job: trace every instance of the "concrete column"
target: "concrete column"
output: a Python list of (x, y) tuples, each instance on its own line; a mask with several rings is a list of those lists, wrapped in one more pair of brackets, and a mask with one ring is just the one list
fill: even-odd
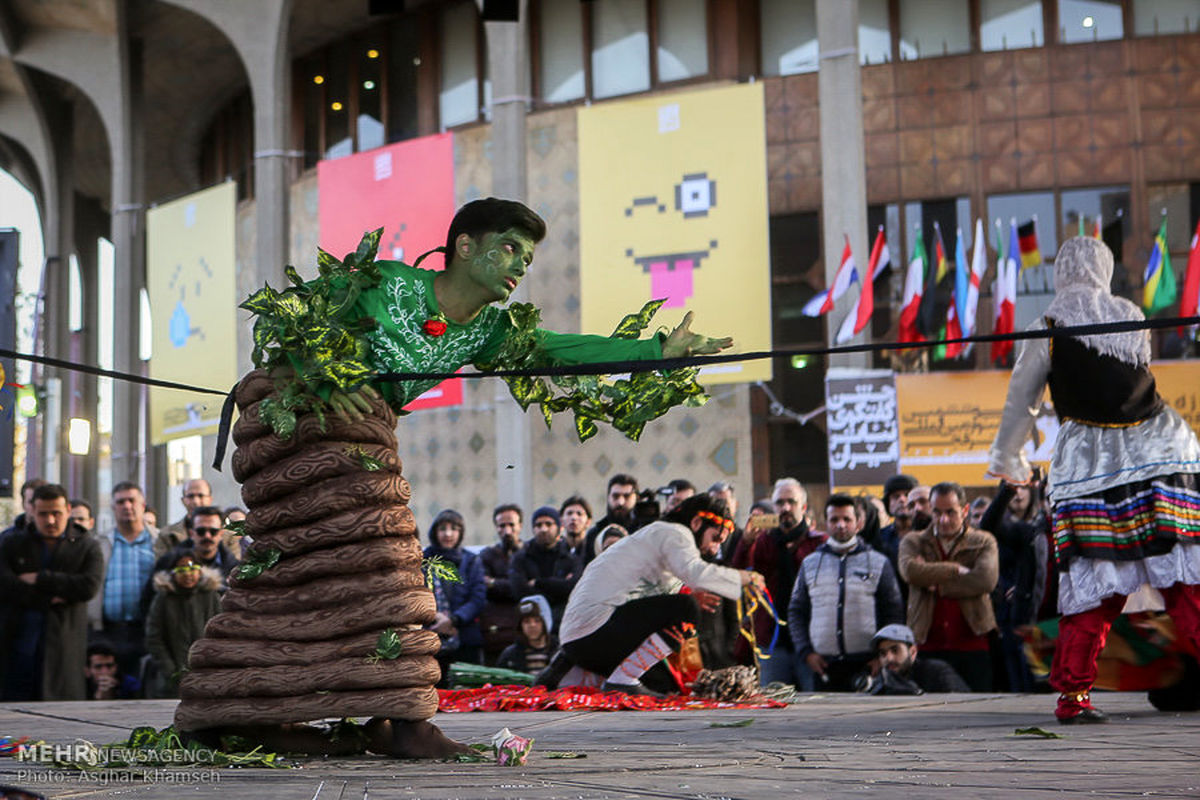
[[(823, 249), (826, 267), (827, 286), (832, 286), (844, 247), (844, 235), (849, 235), (860, 279), (869, 280), (865, 273), (868, 259), (867, 220), (861, 78), (857, 42), (858, 0), (817, 0), (816, 11), (820, 58), (818, 75), (822, 172), (822, 197)], [(835, 311), (825, 317), (831, 344), (857, 293), (855, 288), (843, 297)], [(830, 366), (868, 366), (867, 354), (832, 356)], [(861, 341), (870, 336), (868, 329), (853, 340)]]
[[(528, 79), (529, 71), (527, 19), (527, 2), (521, 1), (520, 22), (486, 22), (484, 26), (487, 43), (488, 64), (492, 85), (492, 144), (493, 192), (496, 197), (526, 201), (526, 105), (529, 99)], [(496, 477), (497, 499), (501, 502), (516, 502), (528, 512), (532, 506), (532, 438), (530, 417), (512, 399), (505, 384), (497, 379), (495, 386)], [(528, 288), (522, 284), (509, 300), (516, 302), (528, 302)]]
[[(47, 195), (47, 209), (53, 208), (43, 222), (45, 257), (43, 270), (41, 316), (43, 352), (48, 357), (71, 360), (69, 321), (69, 287), (70, 257), (74, 252), (75, 184), (72, 109), (66, 103), (47, 102), (43, 109), (49, 121), (55, 170), (50, 177), (56, 185)], [(65, 420), (69, 415), (72, 374), (66, 370), (43, 367), (41, 382), (48, 387), (53, 382), (59, 389), (59, 402), (46, 402), (39, 415), (43, 431), (42, 477), (53, 482), (67, 481), (65, 466), (67, 453), (64, 443)]]
[[(130, 35), (130, 7), (124, 3), (118, 3), (117, 43), (120, 95), (115, 99), (117, 124), (109, 131), (112, 154), (112, 241), (114, 248), (114, 367), (118, 371), (141, 375), (144, 367), (140, 357), (140, 294), (145, 285), (145, 239), (143, 102), (141, 46)], [(142, 429), (144, 396), (141, 385), (117, 380), (114, 387), (114, 416), (112, 438), (112, 481), (131, 480), (146, 486), (145, 437)]]
[[(100, 361), (99, 330), (99, 285), (98, 238), (107, 234), (107, 217), (101, 219), (96, 211), (87, 206), (77, 207), (75, 230), (75, 249), (80, 269), (82, 293), (82, 328), (80, 335), (79, 359), (85, 364), (98, 365)], [(92, 426), (92, 442), (89, 454), (81, 459), (75, 494), (95, 502), (101, 498), (98, 475), (99, 455), (98, 382), (94, 375), (77, 375), (79, 415), (90, 421)]]
[[(289, 258), (289, 187), (294, 160), (303, 156), (290, 148), (291, 57), (288, 41), (293, 0), (256, 0), (252, 3), (232, 3), (227, 0), (166, 0), (172, 4), (201, 16), (216, 27), (230, 40), (247, 73), (254, 109), (254, 182), (256, 241), (253, 285), (284, 283), (284, 268)], [(245, 339), (239, 342), (238, 362), (240, 375), (250, 369), (249, 329), (239, 332)]]

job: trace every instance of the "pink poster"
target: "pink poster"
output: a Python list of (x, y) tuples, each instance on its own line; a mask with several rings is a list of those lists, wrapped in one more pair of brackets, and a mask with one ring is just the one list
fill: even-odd
[[(378, 258), (412, 263), (419, 255), (442, 244), (455, 210), (452, 133), (445, 133), (402, 142), (355, 155), (318, 162), (319, 222), (319, 246), (340, 258), (355, 249), (364, 232), (384, 227)], [(408, 410), (459, 405), (462, 401), (461, 380), (440, 383), (407, 405)], [(440, 271), (445, 266), (441, 254), (432, 254), (420, 266)]]

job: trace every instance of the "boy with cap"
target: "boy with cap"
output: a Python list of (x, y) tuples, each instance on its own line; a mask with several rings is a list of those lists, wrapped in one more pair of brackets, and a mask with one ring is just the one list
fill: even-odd
[(877, 654), (880, 669), (876, 679), (866, 683), (866, 691), (873, 694), (970, 693), (970, 688), (947, 662), (931, 658), (917, 659), (918, 649), (913, 631), (904, 624), (890, 624), (881, 628), (872, 639), (872, 647)]
[(568, 598), (578, 579), (581, 569), (578, 559), (561, 533), (561, 519), (558, 510), (551, 506), (541, 506), (531, 516), (534, 537), (512, 556), (510, 563), (510, 582), (515, 594), (542, 594), (550, 604), (554, 626), (561, 620)]

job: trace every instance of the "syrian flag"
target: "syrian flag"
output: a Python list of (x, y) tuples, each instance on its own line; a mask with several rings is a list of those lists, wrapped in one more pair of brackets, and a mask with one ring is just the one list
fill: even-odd
[[(995, 309), (994, 334), (1009, 334), (1015, 331), (1015, 304), (1017, 283), (1019, 248), (1016, 222), (1014, 218), (1010, 225), (1010, 234), (1007, 254), (998, 255), (997, 275), (993, 291)], [(990, 357), (993, 362), (1003, 361), (1012, 350), (1014, 343), (1010, 340), (992, 342)]]
[(860, 294), (840, 327), (835, 340), (837, 344), (843, 344), (866, 327), (874, 311), (873, 286), (874, 280), (891, 261), (883, 226), (879, 226), (870, 257), (868, 268), (871, 279), (863, 283)]
[(982, 220), (977, 218), (974, 234), (973, 249), (966, 296), (965, 311), (962, 318), (964, 333), (969, 336), (975, 333), (979, 298), (981, 290), (982, 280), (987, 268), (986, 257), (986, 242)]
[(917, 226), (917, 232), (905, 280), (903, 301), (899, 319), (899, 341), (904, 342), (920, 342), (926, 340), (918, 329), (918, 319), (927, 268), (927, 256), (919, 226)]
[(835, 302), (843, 295), (852, 283), (857, 281), (857, 271), (851, 250), (848, 235), (844, 234), (845, 238), (845, 243), (840, 264), (835, 275), (832, 289), (824, 289), (816, 295), (803, 307), (802, 312), (805, 316), (815, 317), (820, 316), (833, 309)]

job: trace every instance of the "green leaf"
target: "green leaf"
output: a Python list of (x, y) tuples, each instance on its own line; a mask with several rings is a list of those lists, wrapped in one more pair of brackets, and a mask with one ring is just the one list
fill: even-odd
[(462, 581), (457, 569), (453, 563), (439, 556), (433, 556), (422, 560), (422, 569), (424, 573), (427, 587), (432, 590), (435, 579), (451, 583), (461, 583)]
[(388, 465), (381, 460), (374, 457), (367, 453), (361, 446), (354, 445), (347, 447), (344, 451), (347, 455), (355, 459), (364, 470), (373, 472), (384, 468)]
[(325, 270), (321, 274), (336, 272), (342, 268), (342, 264), (334, 255), (318, 247), (318, 270)]
[(295, 287), (303, 287), (305, 282), (296, 269), (292, 265), (287, 265), (284, 269), (285, 274), (287, 277)]
[(367, 658), (368, 663), (377, 663), (382, 659), (395, 660), (402, 654), (403, 647), (400, 636), (394, 629), (388, 628), (380, 633), (374, 651)]
[(751, 726), (754, 722), (753, 718), (744, 719), (730, 722), (711, 722), (709, 727), (714, 728), (741, 728)]
[(545, 751), (541, 753), (541, 757), (545, 759), (579, 759), (588, 758), (586, 753), (571, 751)]
[(1018, 736), (1034, 736), (1049, 739), (1059, 739), (1066, 738), (1061, 734), (1047, 731), (1039, 727), (1029, 727), (1025, 728), (1016, 728), (1013, 735)]
[(263, 571), (272, 567), (278, 562), (281, 556), (281, 551), (277, 548), (262, 549), (258, 548), (251, 548), (244, 556), (242, 563), (238, 566), (234, 572), (235, 577), (240, 581), (249, 581), (261, 575)]
[(358, 265), (365, 265), (375, 260), (380, 240), (384, 229), (381, 227), (363, 235), (354, 255)]
[(275, 307), (278, 294), (275, 290), (267, 285), (252, 294), (238, 306), (255, 314), (266, 314), (271, 312)]
[(225, 529), (238, 536), (245, 536), (245, 527), (246, 523), (244, 519), (240, 520), (235, 520), (226, 522)]
[(645, 304), (639, 312), (627, 315), (619, 322), (611, 337), (621, 339), (636, 339), (640, 337), (641, 333), (650, 323), (653, 317), (665, 302), (665, 298), (661, 300), (653, 300)]

